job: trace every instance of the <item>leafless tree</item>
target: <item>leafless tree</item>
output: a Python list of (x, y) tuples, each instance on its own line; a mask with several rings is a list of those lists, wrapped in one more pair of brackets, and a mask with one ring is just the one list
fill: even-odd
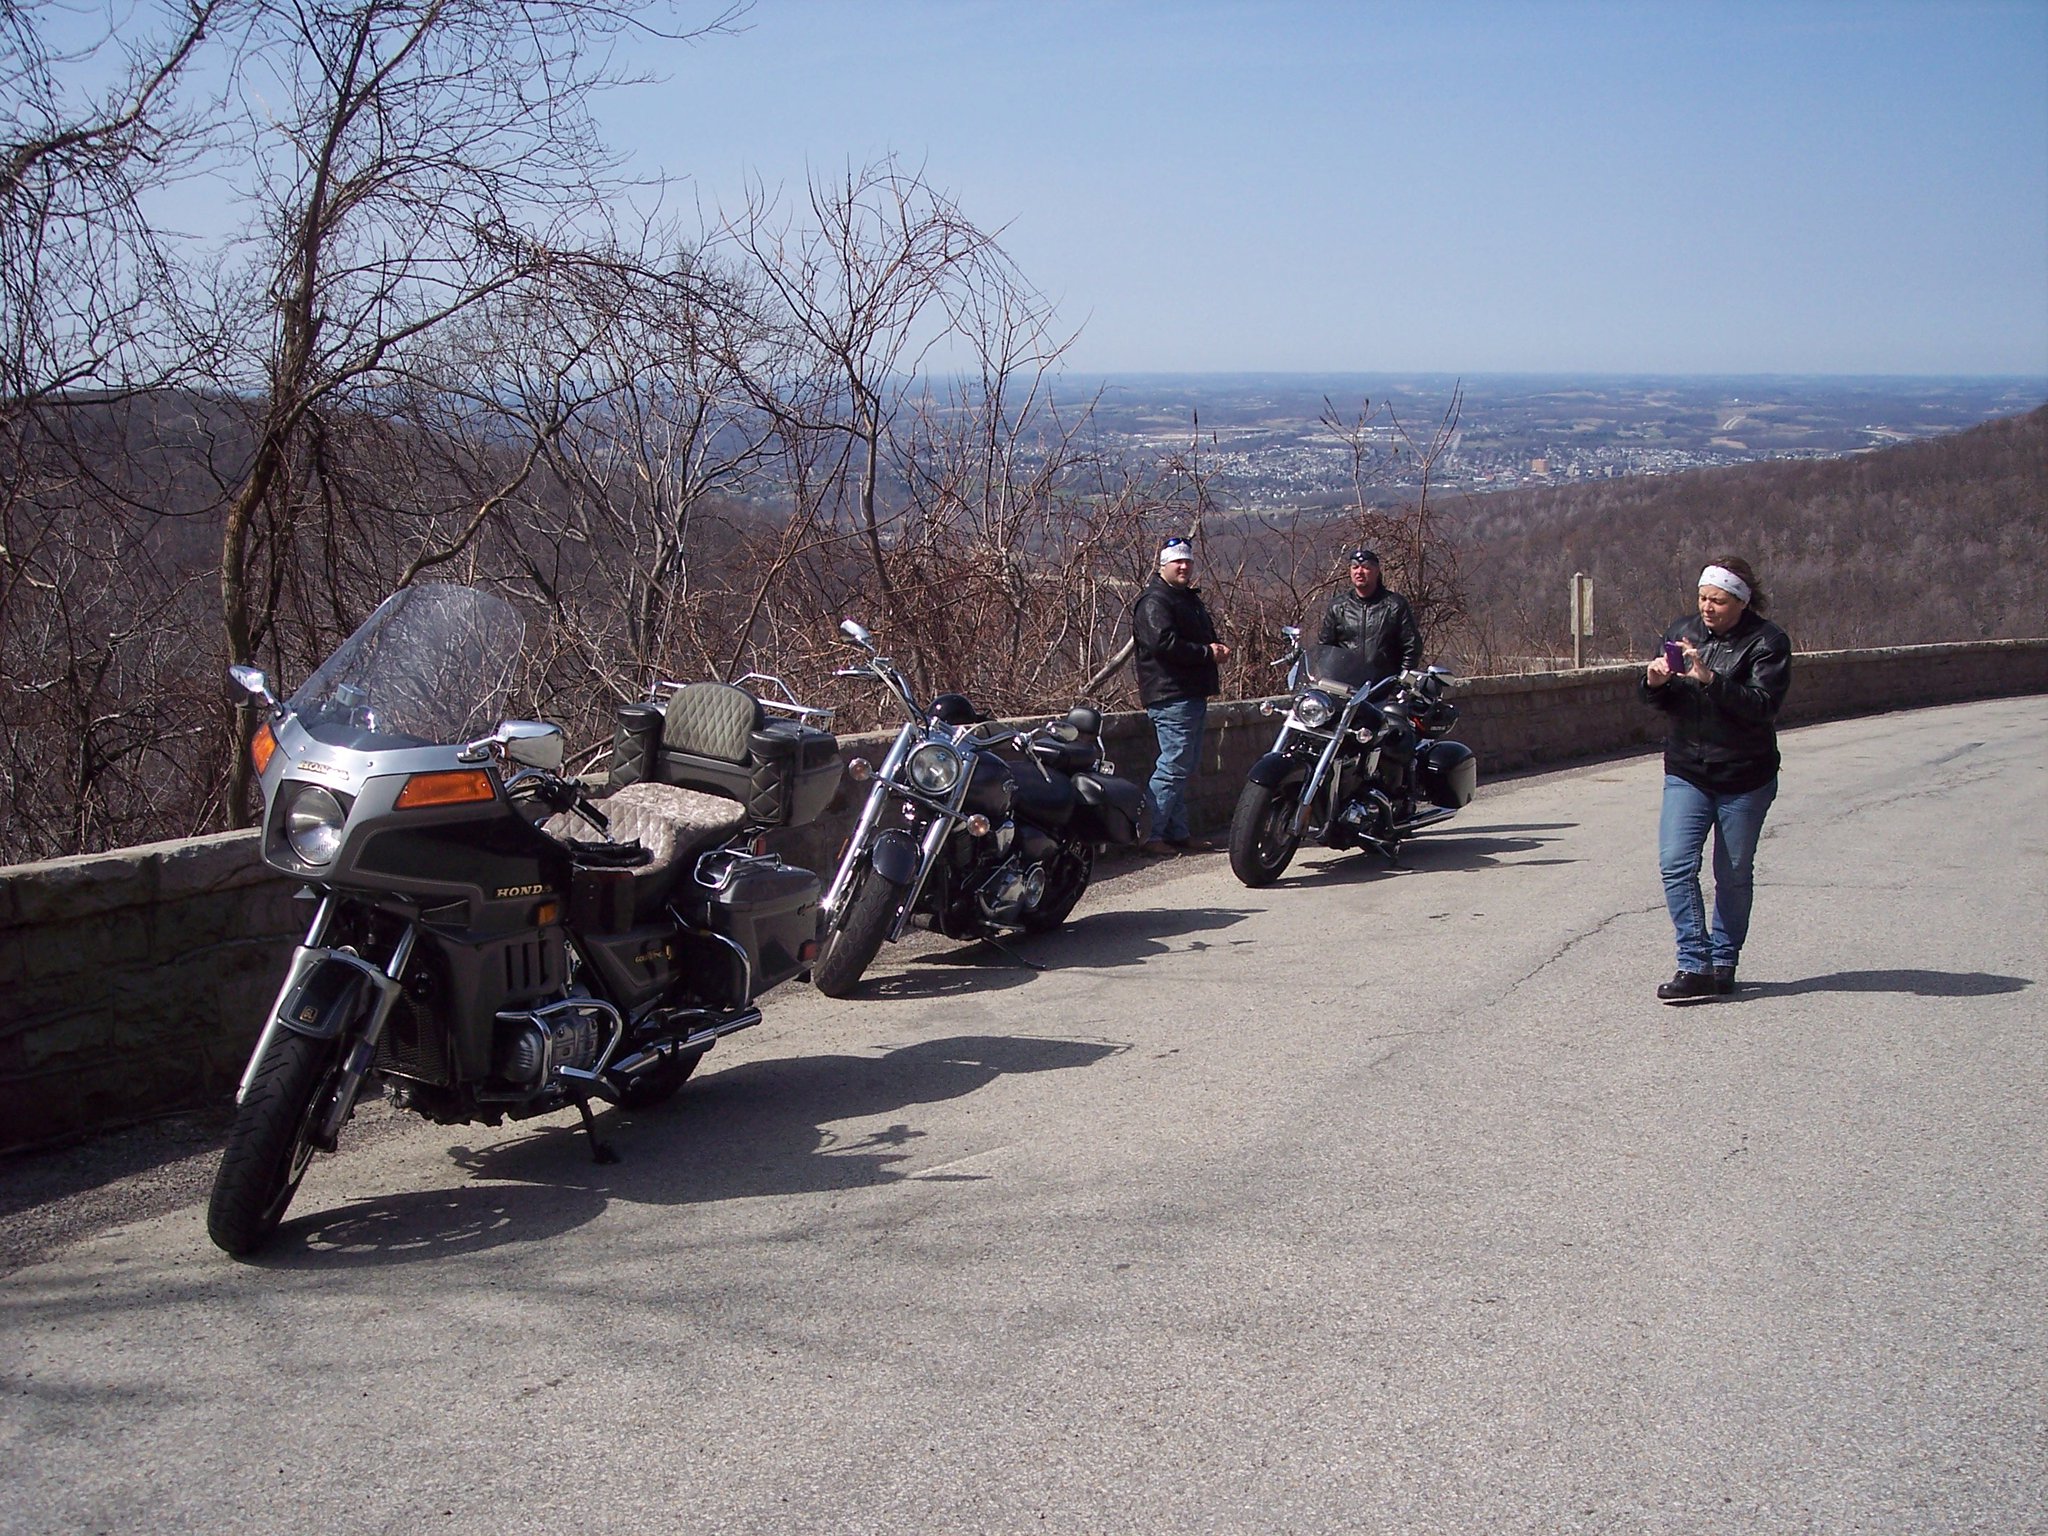
[(725, 235), (759, 279), (775, 308), (768, 318), (803, 352), (805, 389), (760, 401), (799, 431), (838, 435), (852, 453), (852, 515), (867, 552), (883, 615), (892, 616), (897, 605), (886, 562), (882, 490), (888, 435), (902, 399), (933, 349), (959, 333), (971, 308), (1011, 310), (1024, 285), (996, 242), (918, 172), (889, 157), (829, 181), (814, 177), (807, 186), (804, 217), (796, 217), (760, 187), (725, 225)]
[(207, 118), (181, 101), (196, 52), (231, 6), (216, 0), (135, 6), (120, 24), (71, 5), (0, 3), (0, 860), (74, 853), (152, 828), (177, 827), (208, 795), (184, 770), (207, 755), (190, 741), (193, 694), (181, 619), (189, 616), (191, 583), (165, 554), (164, 510), (122, 448), (161, 468), (149, 451), (151, 397), (191, 378), (210, 350), (188, 300), (177, 247), (150, 224), (144, 202), (190, 172), (208, 143)]
[[(1465, 618), (1466, 602), (1456, 547), (1430, 494), (1438, 465), (1456, 440), (1463, 401), (1462, 385), (1455, 388), (1438, 422), (1426, 438), (1418, 438), (1389, 401), (1375, 408), (1369, 400), (1347, 417), (1327, 400), (1319, 423), (1341, 441), (1348, 455), (1352, 497), (1341, 528), (1330, 531), (1347, 543), (1375, 548), (1382, 555), (1389, 584), (1408, 598), (1425, 637), (1439, 644)], [(1373, 492), (1405, 458), (1405, 476), (1416, 485), (1413, 498), (1392, 507), (1376, 504)], [(1342, 575), (1332, 567), (1326, 586), (1335, 586)]]
[[(655, 8), (638, 0), (362, 0), (327, 6), (261, 0), (246, 36), (236, 76), (250, 209), (239, 367), (226, 381), (258, 399), (248, 459), (228, 501), (222, 536), (221, 607), (229, 660), (255, 660), (265, 643), (280, 592), (295, 576), (302, 519), (318, 522), (319, 502), (306, 496), (311, 418), (346, 402), (365, 406), (407, 371), (410, 353), (459, 316), (547, 270), (578, 244), (577, 224), (602, 202), (613, 164), (588, 109), (594, 92), (615, 81), (608, 45)], [(230, 804), (244, 805), (248, 770), (238, 750)]]

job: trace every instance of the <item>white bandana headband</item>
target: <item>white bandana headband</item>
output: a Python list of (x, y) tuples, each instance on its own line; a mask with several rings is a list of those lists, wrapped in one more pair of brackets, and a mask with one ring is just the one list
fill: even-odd
[(1708, 565), (1703, 570), (1697, 583), (1701, 586), (1712, 586), (1727, 592), (1745, 605), (1749, 603), (1752, 593), (1750, 586), (1732, 571), (1716, 565)]

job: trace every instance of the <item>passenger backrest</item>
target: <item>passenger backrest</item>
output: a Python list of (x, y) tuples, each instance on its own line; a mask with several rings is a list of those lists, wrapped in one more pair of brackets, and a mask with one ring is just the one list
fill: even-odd
[(739, 764), (749, 762), (751, 737), (763, 725), (761, 708), (754, 696), (735, 686), (709, 681), (691, 683), (677, 690), (666, 704), (662, 743), (667, 750)]

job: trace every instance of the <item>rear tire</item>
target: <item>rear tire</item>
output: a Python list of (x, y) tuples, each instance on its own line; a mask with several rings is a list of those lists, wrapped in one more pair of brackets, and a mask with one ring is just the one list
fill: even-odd
[(1229, 850), (1232, 871), (1246, 887), (1259, 888), (1271, 884), (1286, 869), (1299, 843), (1291, 828), (1298, 801), (1298, 785), (1289, 785), (1287, 793), (1248, 781), (1240, 797), (1232, 822)]
[(843, 919), (837, 919), (812, 967), (813, 985), (824, 995), (837, 998), (849, 995), (881, 948), (907, 887), (884, 877), (870, 866), (863, 870), (846, 906)]
[(315, 1109), (338, 1055), (336, 1044), (281, 1030), (269, 1045), (231, 1125), (208, 1209), (208, 1232), (215, 1245), (235, 1257), (245, 1257), (259, 1250), (275, 1233), (315, 1151), (308, 1137)]
[(1041, 902), (1021, 915), (1021, 926), (1028, 932), (1044, 932), (1059, 928), (1067, 919), (1085, 892), (1092, 878), (1094, 850), (1091, 844), (1080, 844), (1057, 861), (1057, 885), (1050, 884)]

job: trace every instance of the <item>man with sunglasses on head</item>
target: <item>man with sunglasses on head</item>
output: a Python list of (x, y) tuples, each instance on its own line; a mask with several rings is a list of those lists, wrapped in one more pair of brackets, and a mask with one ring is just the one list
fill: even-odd
[(1211, 851), (1217, 844), (1192, 834), (1187, 810), (1191, 784), (1200, 758), (1208, 698), (1220, 690), (1219, 667), (1230, 657), (1230, 647), (1217, 640), (1214, 624), (1193, 580), (1193, 548), (1186, 539), (1170, 539), (1159, 553), (1156, 574), (1142, 591), (1132, 612), (1133, 641), (1140, 698), (1154, 726), (1158, 745), (1156, 767), (1148, 786), (1152, 810), (1152, 833), (1140, 850), (1152, 856)]
[(1422, 636), (1407, 599), (1383, 585), (1379, 555), (1370, 548), (1356, 548), (1349, 553), (1349, 586), (1332, 600), (1321, 623), (1318, 644), (1366, 651), (1372, 656), (1370, 683), (1419, 666), (1423, 650)]

